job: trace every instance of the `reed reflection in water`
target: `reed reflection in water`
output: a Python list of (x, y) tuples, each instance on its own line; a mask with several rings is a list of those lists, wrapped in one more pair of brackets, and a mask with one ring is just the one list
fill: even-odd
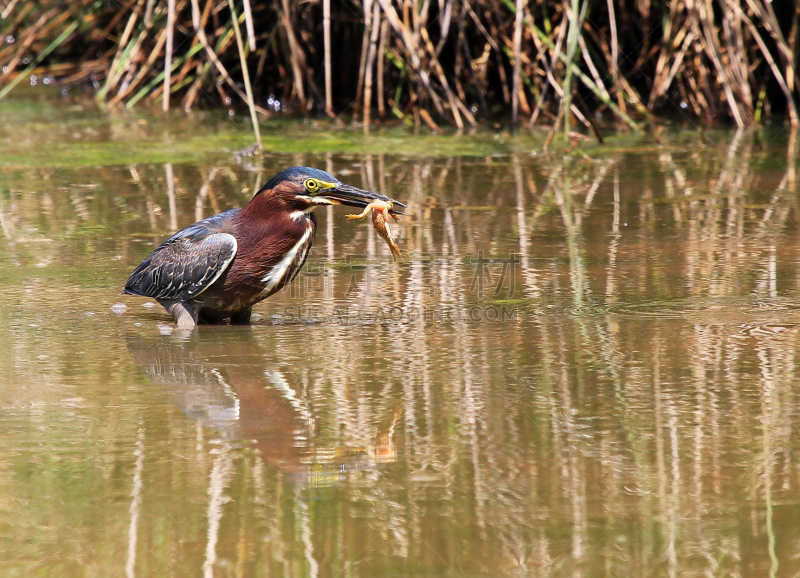
[[(176, 567), (207, 575), (517, 574), (522, 575), (795, 575), (800, 569), (797, 366), (798, 314), (796, 141), (766, 146), (752, 133), (738, 132), (721, 145), (623, 152), (597, 159), (547, 161), (529, 157), (412, 159), (388, 156), (269, 158), (263, 175), (224, 159), (207, 164), (138, 165), (91, 169), (18, 169), (0, 174), (0, 280), (0, 403), (2, 407), (0, 497), (3, 563), (17, 573), (125, 572), (129, 575), (157, 574)], [(353, 183), (409, 202), (409, 215), (394, 230), (408, 258), (396, 267), (368, 224), (347, 223), (342, 210), (322, 211), (314, 255), (293, 285), (257, 308), (262, 318), (251, 328), (207, 327), (186, 334), (173, 329), (162, 312), (131, 299), (112, 312), (128, 270), (172, 229), (244, 202), (275, 169), (294, 164), (318, 165)]]

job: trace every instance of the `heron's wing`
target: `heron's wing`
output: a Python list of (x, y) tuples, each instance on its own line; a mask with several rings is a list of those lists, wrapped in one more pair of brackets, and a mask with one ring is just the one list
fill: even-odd
[(199, 227), (195, 225), (169, 238), (136, 268), (126, 283), (124, 293), (166, 300), (178, 300), (185, 301), (196, 297), (217, 280), (230, 264), (237, 252), (237, 241), (232, 234), (221, 232), (210, 232), (207, 227)]

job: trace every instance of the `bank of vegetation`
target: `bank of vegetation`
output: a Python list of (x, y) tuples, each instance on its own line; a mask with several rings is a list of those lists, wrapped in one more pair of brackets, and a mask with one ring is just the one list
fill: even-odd
[(98, 100), (109, 106), (179, 108), (248, 106), (257, 132), (257, 117), (277, 114), (318, 115), (362, 121), (366, 131), (376, 121), (397, 119), (435, 131), (448, 124), (463, 129), (487, 121), (508, 120), (521, 125), (548, 125), (568, 132), (581, 125), (599, 136), (598, 122), (614, 120), (636, 131), (646, 127), (657, 117), (674, 116), (708, 124), (727, 123), (745, 127), (776, 117), (798, 125), (796, 64), (799, 3), (753, 0), (267, 0), (0, 0), (0, 99), (21, 83), (92, 87)]

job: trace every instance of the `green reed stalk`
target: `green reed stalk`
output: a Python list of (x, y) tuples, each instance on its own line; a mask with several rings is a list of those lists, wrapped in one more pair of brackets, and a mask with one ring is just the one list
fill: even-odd
[[(605, 96), (595, 83), (578, 68), (573, 62), (569, 62), (567, 58), (563, 53), (559, 53), (559, 57), (590, 90), (602, 101), (613, 110), (615, 114), (627, 124), (628, 126), (636, 131), (640, 130), (639, 125), (629, 116), (620, 109), (615, 103)], [(532, 28), (541, 41), (552, 51), (554, 48), (554, 44), (546, 34), (540, 29), (532, 24)]]
[(121, 74), (137, 43), (129, 41), (131, 35), (139, 15), (139, 6), (137, 5), (127, 22), (125, 29), (119, 42), (114, 60), (112, 61), (111, 70), (107, 73), (105, 85), (98, 91), (96, 99), (100, 100), (104, 100), (108, 91), (114, 88)]
[(164, 83), (162, 101), (162, 110), (166, 113), (169, 109), (170, 101), (172, 61), (173, 59), (173, 47), (175, 20), (175, 0), (168, 0), (167, 35), (166, 39), (164, 77)]
[(80, 22), (76, 21), (71, 24), (49, 45), (45, 48), (29, 66), (20, 73), (0, 91), (0, 100), (4, 97), (24, 78), (44, 60), (51, 52), (65, 41), (77, 28)]
[(235, 32), (245, 86), (247, 98), (247, 102), (249, 109), (257, 144), (260, 148), (262, 144), (256, 109), (247, 65), (247, 61), (238, 18), (235, 9), (233, 0), (228, 0), (228, 4), (231, 12), (233, 28)]
[(328, 115), (333, 115), (332, 96), (332, 80), (331, 57), (330, 17), (330, 0), (323, 0), (323, 23), (324, 57), (325, 89), (325, 110)]
[[(162, 71), (145, 86), (136, 93), (126, 104), (126, 108), (131, 108), (140, 100), (144, 97), (156, 86), (164, 79), (165, 73), (166, 72)], [(189, 58), (198, 52), (202, 49), (202, 45), (197, 44), (188, 51), (185, 55), (173, 60), (171, 69), (174, 71)]]
[(514, 62), (512, 85), (512, 122), (515, 126), (518, 122), (521, 66), (521, 49), (523, 18), (523, 0), (517, 0), (515, 8), (516, 13), (515, 17), (513, 47)]
[(584, 0), (582, 9), (579, 16), (580, 0), (572, 0), (571, 5), (571, 14), (569, 25), (567, 40), (566, 70), (563, 85), (564, 94), (559, 113), (564, 115), (564, 137), (568, 140), (570, 129), (570, 117), (572, 86), (573, 66), (578, 46), (578, 38), (586, 8), (588, 5), (588, 0)]

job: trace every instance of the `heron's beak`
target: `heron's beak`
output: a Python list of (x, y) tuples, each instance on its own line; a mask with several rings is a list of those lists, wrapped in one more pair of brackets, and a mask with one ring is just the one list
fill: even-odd
[(401, 215), (405, 213), (401, 210), (407, 207), (407, 205), (395, 200), (380, 194), (365, 190), (342, 183), (338, 183), (332, 188), (321, 192), (317, 195), (329, 200), (334, 203), (344, 205), (362, 208), (367, 206), (373, 201), (380, 200), (392, 203), (393, 207), (389, 212)]

